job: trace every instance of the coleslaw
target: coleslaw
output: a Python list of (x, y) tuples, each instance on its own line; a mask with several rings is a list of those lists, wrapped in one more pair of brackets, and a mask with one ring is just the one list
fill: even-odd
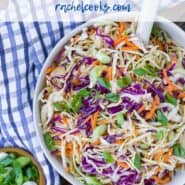
[(64, 169), (85, 184), (90, 185), (151, 185), (166, 184), (171, 181), (176, 171), (184, 168), (185, 158), (185, 145), (184, 141), (185, 121), (185, 49), (179, 46), (166, 33), (154, 25), (151, 38), (149, 45), (144, 45), (135, 34), (136, 23), (116, 22), (105, 21), (84, 29), (69, 40), (57, 55), (50, 67), (45, 70), (45, 85), (39, 96), (41, 107), (41, 125), (43, 129), (43, 134), (45, 142), (48, 148), (56, 157), (60, 159)]

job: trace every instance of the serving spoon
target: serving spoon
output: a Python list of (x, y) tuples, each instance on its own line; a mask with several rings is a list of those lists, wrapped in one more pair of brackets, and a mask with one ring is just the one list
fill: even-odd
[(138, 23), (136, 31), (136, 35), (146, 44), (148, 44), (150, 37), (153, 25), (155, 21), (156, 16), (159, 5), (161, 0), (152, 0), (154, 1), (147, 0), (143, 0), (143, 2), (141, 10), (138, 21)]

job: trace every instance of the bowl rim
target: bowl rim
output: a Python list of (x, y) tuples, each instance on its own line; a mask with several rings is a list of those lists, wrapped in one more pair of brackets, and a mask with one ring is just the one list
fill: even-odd
[[(103, 22), (103, 20), (122, 21), (137, 21), (139, 14), (137, 11), (135, 12), (128, 12), (110, 13), (98, 16), (97, 18), (93, 18), (89, 20), (81, 25), (76, 27), (76, 28), (59, 40), (55, 46), (51, 51), (46, 59), (44, 64), (43, 65), (37, 81), (36, 87), (34, 92), (33, 109), (33, 116), (35, 131), (44, 154), (55, 170), (64, 178), (72, 184), (78, 185), (82, 185), (83, 184), (79, 181), (72, 175), (68, 173), (63, 169), (62, 164), (59, 164), (59, 160), (54, 157), (47, 148), (44, 142), (42, 131), (40, 125), (40, 118), (39, 105), (38, 96), (40, 92), (44, 79), (44, 73), (46, 68), (52, 63), (54, 58), (59, 51), (66, 43), (71, 37), (80, 32), (84, 28), (100, 22), (100, 18)], [(174, 23), (162, 17), (158, 17), (157, 16), (156, 21), (157, 24), (161, 24), (160, 27), (166, 31), (169, 32), (177, 32), (179, 36), (179, 39), (175, 38), (177, 37), (172, 37), (178, 44), (184, 47), (185, 47), (185, 32)]]
[(38, 161), (33, 155), (32, 153), (28, 151), (23, 148), (13, 147), (2, 147), (4, 148), (0, 148), (0, 153), (4, 152), (7, 153), (13, 153), (18, 155), (19, 156), (24, 156), (29, 157), (34, 165), (38, 170), (39, 174), (38, 185), (46, 185), (46, 179), (42, 168), (41, 167), (40, 163)]

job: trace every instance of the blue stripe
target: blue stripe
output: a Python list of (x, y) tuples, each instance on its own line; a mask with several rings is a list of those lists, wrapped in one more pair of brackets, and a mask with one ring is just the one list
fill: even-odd
[(56, 43), (56, 42), (53, 31), (52, 27), (50, 22), (46, 22), (45, 24), (46, 24), (48, 30), (48, 34), (51, 41), (51, 46), (53, 47)]
[[(32, 48), (30, 55), (31, 60), (32, 58), (33, 64), (33, 78), (36, 86), (36, 71), (37, 69), (39, 73), (42, 67), (42, 64), (39, 60), (36, 52), (34, 48)], [(32, 41), (31, 44), (33, 45)]]
[(85, 22), (71, 22), (70, 25), (70, 27), (72, 30), (75, 29), (75, 28)]
[[(10, 96), (9, 91), (10, 93), (9, 87), (9, 83), (7, 71), (5, 59), (5, 54), (3, 48), (3, 44), (1, 34), (0, 37), (0, 41), (1, 49), (2, 47), (0, 58), (1, 56), (1, 66), (3, 70), (2, 71), (4, 77), (3, 80), (5, 85), (6, 83), (5, 87), (6, 91), (6, 95), (7, 105), (8, 103), (7, 111), (9, 115), (9, 117), (8, 117), (10, 121), (11, 124), (12, 122), (13, 129), (15, 133), (18, 133), (18, 131), (15, 125), (12, 114), (11, 107)], [(8, 137), (7, 139), (9, 139), (11, 143), (15, 146), (17, 146), (16, 142), (15, 141), (12, 137), (13, 136), (9, 135), (8, 128), (6, 126), (6, 122), (5, 124), (0, 111), (0, 118), (2, 123), (1, 125), (3, 130), (7, 130), (6, 135), (7, 133)], [(17, 136), (21, 142), (24, 147), (24, 143), (21, 140), (19, 135), (17, 135)], [(2, 108), (2, 103), (1, 106)]]
[(20, 30), (22, 34), (22, 36), (24, 43), (24, 52), (25, 56), (26, 72), (26, 82), (27, 94), (29, 95), (27, 95), (29, 106), (30, 104), (30, 108), (32, 105), (32, 101), (30, 93), (31, 92), (29, 82), (29, 78), (28, 80), (30, 66), (29, 51), (28, 40), (26, 35), (26, 31), (23, 23), (21, 22), (19, 23), (20, 27)]
[(34, 86), (36, 86), (36, 81), (37, 83), (35, 72), (36, 71), (35, 68), (35, 63), (33, 66), (32, 76), (33, 75)]
[[(6, 141), (5, 142), (3, 135), (2, 137), (2, 133), (0, 129), (0, 148), (4, 147), (4, 145)], [(0, 99), (0, 101), (1, 101), (1, 100)]]
[[(26, 118), (24, 112), (23, 104), (22, 102), (22, 98), (21, 81), (20, 76), (19, 65), (18, 61), (17, 54), (16, 50), (12, 50), (13, 61), (13, 65), (15, 73), (15, 78), (17, 94), (17, 103), (19, 106), (19, 113), (24, 130), (27, 130), (27, 125), (26, 125), (27, 123)], [(13, 35), (13, 32), (12, 25), (9, 25), (7, 26), (9, 34), (12, 35)], [(30, 132), (26, 133), (27, 138), (27, 142), (30, 147), (32, 146), (32, 145), (31, 141), (30, 143), (28, 142), (30, 139), (29, 133)], [(11, 44), (12, 45), (16, 45), (15, 39), (13, 36), (10, 40)], [(15, 126), (16, 132), (19, 137), (20, 140), (22, 141), (19, 135), (19, 133), (16, 127), (16, 124)]]
[(54, 185), (55, 183), (55, 179), (54, 170), (50, 170), (52, 169), (52, 167), (46, 157), (44, 155), (45, 161), (47, 161), (50, 174), (50, 183), (51, 181)]
[(60, 36), (61, 39), (64, 35), (64, 30), (63, 23), (62, 22), (58, 22), (59, 26)]
[(48, 53), (47, 54), (47, 50), (44, 44), (44, 43), (41, 32), (40, 27), (38, 22), (34, 22), (34, 25), (37, 31), (39, 39), (41, 43), (42, 48), (44, 53), (45, 58), (46, 58)]
[[(4, 147), (5, 141), (3, 135), (2, 137), (2, 133), (0, 129), (0, 148), (3, 147)], [(2, 115), (1, 110), (0, 108), (0, 121), (1, 125), (5, 123), (4, 122), (1, 115)], [(1, 98), (0, 96), (0, 107), (2, 107)], [(8, 139), (9, 139), (9, 138), (8, 137)]]
[[(32, 106), (32, 101), (30, 91), (31, 93), (31, 91), (29, 83), (29, 78), (28, 80), (29, 74), (30, 65), (29, 62), (30, 64), (29, 53), (29, 49), (28, 40), (26, 35), (26, 31), (23, 23), (21, 21), (19, 24), (21, 33), (24, 43), (24, 51), (25, 57), (26, 73), (25, 71), (26, 75), (25, 74), (26, 82), (26, 88), (27, 88), (25, 92), (27, 92), (27, 98), (30, 109)], [(22, 116), (21, 116), (24, 122), (23, 123), (23, 127), (26, 133), (25, 136), (26, 136), (26, 140), (31, 142), (27, 142), (29, 143), (29, 146), (31, 146), (31, 150), (34, 150), (33, 144), (31, 139), (30, 139), (31, 137), (28, 126), (29, 123), (30, 125), (30, 122), (28, 122), (27, 123), (26, 118), (23, 110), (22, 112)], [(24, 109), (22, 103), (22, 110)]]

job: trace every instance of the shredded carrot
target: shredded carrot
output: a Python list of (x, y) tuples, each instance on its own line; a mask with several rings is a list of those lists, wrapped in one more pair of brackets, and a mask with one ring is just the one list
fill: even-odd
[(112, 79), (112, 67), (110, 67), (112, 66), (108, 67), (105, 69), (106, 75), (107, 80), (111, 81)]
[(154, 159), (156, 161), (158, 161), (162, 156), (164, 152), (163, 150), (159, 150), (156, 154), (155, 152)]
[(80, 82), (78, 79), (73, 79), (72, 81), (73, 85), (78, 86)]
[(177, 63), (177, 59), (174, 55), (172, 59), (172, 63), (171, 63), (166, 67), (166, 71), (168, 71), (171, 67), (172, 69), (173, 65)]
[(109, 121), (111, 120), (106, 119), (102, 119), (104, 120), (99, 121), (100, 125), (104, 125), (105, 123), (105, 125), (111, 122)]
[(126, 28), (126, 23), (122, 22), (119, 24), (119, 34), (121, 35), (123, 33)]
[(123, 139), (118, 139), (120, 140), (116, 140), (115, 143), (116, 144), (122, 145), (121, 144), (123, 143)]
[(161, 171), (161, 167), (160, 166), (156, 168), (155, 173), (156, 174), (157, 174)]
[(167, 93), (171, 95), (173, 95), (173, 92), (177, 90), (175, 86), (167, 85), (169, 86), (167, 86), (164, 88)]
[(117, 161), (118, 165), (125, 169), (126, 168), (127, 169), (129, 167), (127, 163), (118, 161), (118, 163)]
[(95, 60), (92, 64), (92, 66), (101, 65), (101, 64), (102, 63), (97, 60)]
[(156, 95), (154, 98), (154, 102), (152, 104), (151, 110), (147, 113), (145, 117), (147, 119), (145, 120), (151, 119), (154, 115), (157, 108), (160, 103), (160, 100), (158, 96)]
[(165, 184), (164, 185), (171, 181), (173, 173), (171, 172), (169, 172), (168, 176), (161, 178), (160, 178), (156, 175), (152, 176), (152, 180), (153, 178), (157, 184), (161, 185)]
[(115, 47), (119, 45), (120, 43), (125, 42), (125, 46), (124, 46), (120, 49), (125, 50), (130, 50), (135, 51), (140, 49), (135, 45), (135, 44), (130, 41), (129, 40), (128, 36), (123, 36), (125, 37), (122, 37), (118, 39), (117, 38), (114, 42), (114, 45)]
[(160, 185), (166, 184), (171, 181), (171, 178), (170, 177), (166, 177), (162, 179), (156, 176), (152, 176), (152, 180), (153, 178), (157, 184)]
[(135, 47), (130, 47), (124, 46), (126, 47), (122, 47), (121, 50), (131, 51), (135, 51), (139, 50)]
[(67, 150), (68, 149), (72, 149), (73, 147), (73, 143), (72, 142), (68, 142), (66, 145)]
[(144, 104), (138, 109), (138, 113), (140, 113), (144, 111), (145, 109), (145, 105)]
[[(172, 63), (167, 66), (166, 69), (163, 70), (163, 75), (165, 80), (167, 84), (167, 87), (166, 85), (165, 89), (168, 93), (172, 95), (174, 91), (181, 91), (169, 78), (167, 74), (167, 72), (173, 65), (177, 63), (177, 61), (176, 57), (173, 57), (172, 62)], [(184, 92), (180, 92), (180, 95), (179, 93), (178, 98), (183, 98), (185, 97), (185, 93)]]
[(67, 124), (68, 124), (68, 118), (65, 116), (63, 116), (61, 120), (62, 123)]
[(82, 141), (82, 146), (84, 147), (87, 143), (87, 141)]
[(121, 37), (115, 40), (114, 41), (114, 45), (115, 47), (121, 43), (124, 42), (126, 42), (126, 39), (129, 37), (127, 36), (123, 36), (125, 37)]
[(179, 100), (181, 98), (185, 98), (185, 92), (181, 92), (178, 96)]
[(96, 141), (92, 143), (93, 146), (100, 145), (100, 139), (97, 139)]
[(139, 49), (136, 45), (127, 39), (124, 41), (126, 41), (126, 45), (131, 47), (134, 48)]
[(172, 155), (173, 151), (172, 147), (170, 150), (169, 148), (169, 150), (164, 156), (163, 160), (164, 162), (168, 162)]
[(166, 86), (165, 89), (170, 95), (171, 93), (172, 95), (173, 91), (179, 90), (177, 86), (170, 80), (167, 74), (167, 72), (175, 63), (176, 65), (177, 59), (176, 61), (176, 57), (173, 57), (172, 63), (167, 66), (166, 69), (163, 70), (163, 75), (165, 80), (167, 84), (167, 88)]
[(51, 73), (56, 67), (55, 66), (51, 66), (47, 68), (45, 72), (46, 75), (47, 73), (47, 75)]
[(170, 85), (172, 89), (178, 90), (178, 89), (174, 83), (168, 78), (167, 72), (168, 71), (164, 70), (163, 71), (164, 78), (168, 85)]
[(98, 111), (96, 112), (95, 112), (91, 118), (91, 125), (93, 131), (96, 126), (97, 119), (99, 114), (99, 111)]
[(73, 154), (73, 143), (72, 142), (68, 142), (66, 145), (66, 153), (67, 157), (71, 157)]
[(164, 50), (164, 48), (162, 42), (157, 39), (155, 41), (155, 45), (158, 45), (160, 50)]

